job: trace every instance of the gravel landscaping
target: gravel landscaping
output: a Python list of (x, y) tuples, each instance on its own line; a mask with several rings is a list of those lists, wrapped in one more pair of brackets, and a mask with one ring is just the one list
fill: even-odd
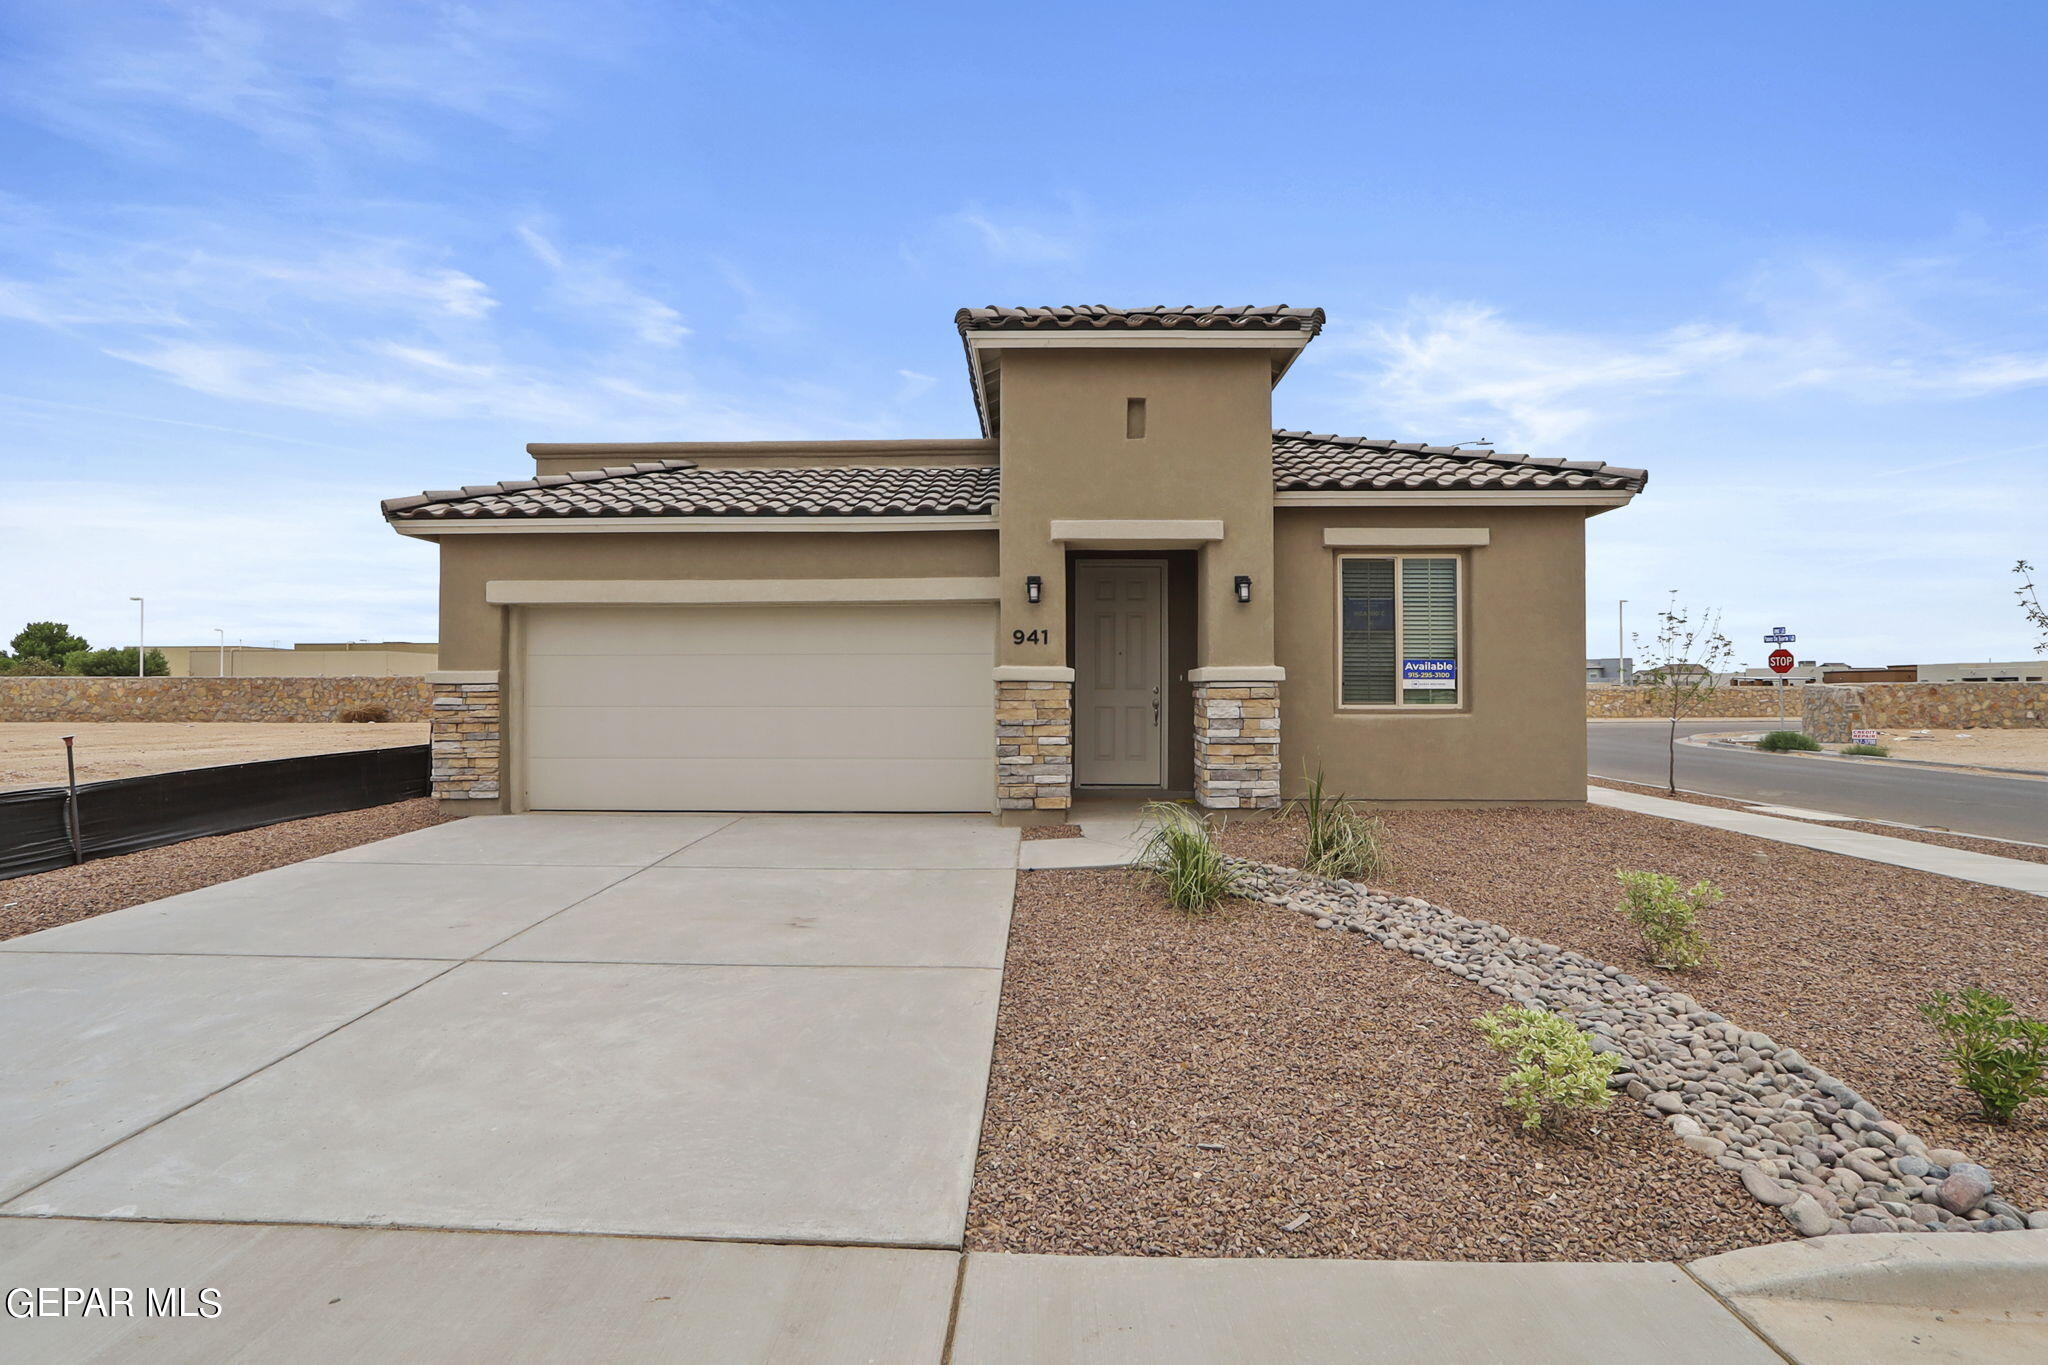
[(1630, 1103), (1564, 1120), (1554, 1132), (1523, 1133), (1501, 1104), (1496, 1082), (1506, 1069), (1469, 1021), (1501, 1002), (1476, 986), (1356, 935), (1318, 932), (1312, 919), (1237, 900), (1199, 919), (1175, 913), (1144, 877), (1127, 871), (1033, 871), (1020, 874), (987, 1111), (968, 1228), (970, 1250), (1093, 1254), (1529, 1260), (1686, 1259), (1794, 1236), (1784, 1221)]
[[(1901, 828), (1879, 822), (1852, 820), (1806, 821), (1815, 824), (1954, 848), (1961, 850), (2039, 863), (2048, 863), (2048, 846), (2014, 843), (1940, 831)], [(1665, 798), (1724, 809), (1749, 811), (1755, 803), (1682, 791), (1674, 795), (1658, 785), (1631, 783), (1613, 779), (1589, 778), (1590, 785), (1640, 792)], [(1773, 815), (1773, 818), (1798, 819), (1802, 817)]]
[[(1931, 991), (1973, 985), (1997, 991), (2033, 1017), (2048, 1017), (2048, 902), (2042, 898), (1628, 812), (1589, 808), (1392, 812), (1383, 816), (1395, 869), (1381, 888), (1580, 952), (1651, 981), (1674, 985), (1716, 1013), (1792, 1048), (1930, 1146), (1964, 1152), (1996, 1173), (2000, 1198), (2023, 1210), (2048, 1209), (2048, 1107), (2035, 1105), (2010, 1126), (1978, 1120), (1972, 1098), (1952, 1085), (1917, 1007)], [(1716, 967), (1678, 977), (1653, 970), (1640, 940), (1618, 911), (1617, 868), (1659, 870), (1688, 883), (1706, 877), (1728, 894), (1701, 926), (1719, 954)], [(1302, 859), (1302, 832), (1298, 818), (1238, 820), (1223, 836), (1224, 847), (1239, 855), (1293, 867)]]
[(1023, 827), (1020, 832), (1021, 840), (1026, 841), (1084, 837), (1079, 825), (1074, 823), (1030, 826)]
[(1417, 897), (1402, 897), (1267, 864), (1239, 862), (1238, 894), (1312, 917), (1317, 928), (1350, 930), (1476, 983), (1520, 1006), (1569, 1019), (1615, 1069), (1604, 1083), (1662, 1117), (1686, 1148), (1736, 1174), (1750, 1195), (1779, 1211), (1802, 1237), (1834, 1233), (1995, 1232), (2048, 1227), (2048, 1210), (2025, 1210), (1995, 1196), (1994, 1174), (1961, 1151), (1934, 1149), (1846, 1085), (1767, 1035), (1741, 1027), (1684, 994), (1559, 946), (1512, 934), (1498, 925), (1454, 914)]
[(11, 938), (379, 840), (443, 822), (431, 799), (421, 798), (381, 806), (287, 822), (230, 834), (196, 839), (46, 872), (0, 881), (0, 939)]

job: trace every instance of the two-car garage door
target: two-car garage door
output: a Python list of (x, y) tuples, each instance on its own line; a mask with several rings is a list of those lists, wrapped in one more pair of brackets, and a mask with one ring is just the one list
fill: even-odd
[(987, 810), (994, 790), (991, 676), (994, 606), (950, 602), (527, 608), (521, 743), (528, 806), (533, 809), (950, 811)]

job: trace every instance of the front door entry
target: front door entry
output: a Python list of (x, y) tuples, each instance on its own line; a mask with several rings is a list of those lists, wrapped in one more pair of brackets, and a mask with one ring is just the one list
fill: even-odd
[(1163, 732), (1166, 638), (1166, 565), (1158, 561), (1079, 560), (1074, 567), (1075, 629), (1075, 779), (1078, 785), (1164, 786), (1165, 780)]

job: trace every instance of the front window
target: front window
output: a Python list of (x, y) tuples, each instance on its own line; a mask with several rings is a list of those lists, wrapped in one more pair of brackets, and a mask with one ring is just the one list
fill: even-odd
[(1343, 556), (1339, 561), (1340, 703), (1345, 706), (1459, 706), (1462, 693), (1459, 557), (1440, 555)]

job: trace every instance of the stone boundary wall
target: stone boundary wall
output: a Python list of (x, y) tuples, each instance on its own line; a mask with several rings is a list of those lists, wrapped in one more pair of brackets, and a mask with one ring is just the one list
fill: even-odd
[(1879, 683), (1855, 685), (1814, 685), (1801, 688), (1804, 732), (1823, 743), (1850, 743), (1852, 730), (1956, 729), (1961, 730), (2048, 727), (2048, 684), (2024, 683), (1955, 682), (1949, 683)]
[[(1734, 718), (1775, 717), (1778, 706), (1773, 689), (1764, 687), (1718, 687), (1691, 701), (1686, 718)], [(1668, 716), (1668, 704), (1657, 689), (1646, 686), (1607, 686), (1587, 687), (1587, 718), (1657, 718)], [(1786, 707), (1788, 719), (1799, 711), (1798, 693), (1809, 689), (1803, 686), (1787, 687)]]
[(415, 722), (430, 720), (429, 687), (423, 677), (329, 677), (325, 678), (63, 677), (0, 677), (0, 722), (318, 723), (335, 721), (343, 709), (377, 703), (387, 708), (393, 721)]

